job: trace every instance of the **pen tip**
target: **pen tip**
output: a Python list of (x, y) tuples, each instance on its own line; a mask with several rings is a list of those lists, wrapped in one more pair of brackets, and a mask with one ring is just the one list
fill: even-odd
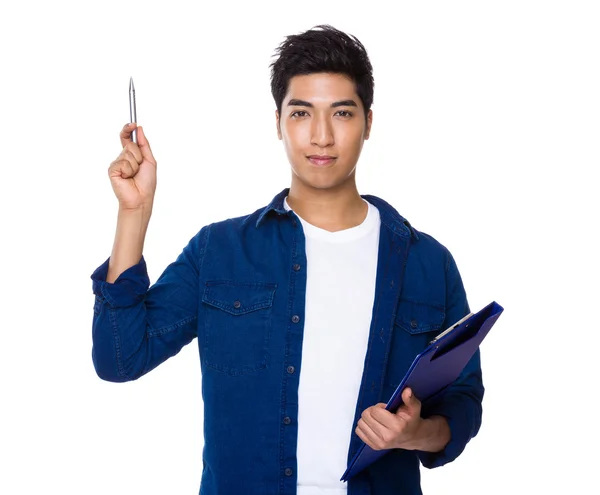
[(133, 80), (131, 76), (130, 79), (130, 84), (129, 89), (131, 90), (135, 90)]

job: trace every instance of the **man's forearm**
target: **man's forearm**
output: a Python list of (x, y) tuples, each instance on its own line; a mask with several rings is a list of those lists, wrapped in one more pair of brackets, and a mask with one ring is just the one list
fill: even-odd
[(427, 418), (422, 419), (421, 425), (417, 431), (414, 450), (418, 450), (426, 452), (441, 452), (451, 439), (451, 433), (448, 422), (444, 416), (434, 415)]
[(150, 219), (152, 209), (150, 206), (134, 211), (125, 211), (119, 210), (115, 238), (112, 251), (109, 262), (109, 267), (106, 279), (107, 282), (112, 283), (119, 277), (122, 272), (139, 262), (141, 258), (146, 234)]

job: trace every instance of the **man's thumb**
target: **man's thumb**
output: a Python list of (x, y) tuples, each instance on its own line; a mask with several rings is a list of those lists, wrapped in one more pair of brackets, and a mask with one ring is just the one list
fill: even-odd
[(142, 154), (143, 158), (147, 160), (156, 165), (156, 161), (154, 157), (149, 143), (146, 137), (142, 126), (137, 126), (138, 132), (137, 131), (138, 142), (138, 146)]
[(402, 398), (405, 405), (410, 408), (414, 405), (415, 399), (414, 395), (412, 391), (413, 390), (408, 387), (407, 387), (403, 390), (402, 394)]

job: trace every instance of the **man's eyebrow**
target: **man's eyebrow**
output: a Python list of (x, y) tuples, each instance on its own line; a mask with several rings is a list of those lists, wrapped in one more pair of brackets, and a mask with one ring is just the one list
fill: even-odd
[(358, 106), (356, 102), (353, 100), (349, 99), (347, 100), (343, 100), (332, 103), (331, 106), (333, 108), (341, 106), (351, 106), (356, 107)]
[[(287, 106), (303, 106), (312, 108), (314, 105), (308, 101), (297, 99), (290, 99), (287, 104)], [(343, 106), (349, 106), (358, 107), (357, 103), (351, 99), (343, 100), (332, 103), (330, 107), (333, 108)]]

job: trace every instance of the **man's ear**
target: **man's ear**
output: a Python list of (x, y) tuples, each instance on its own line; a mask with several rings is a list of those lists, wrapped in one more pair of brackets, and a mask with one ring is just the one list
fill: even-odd
[(365, 134), (365, 140), (369, 139), (372, 123), (373, 114), (372, 110), (369, 110), (367, 116), (367, 120)]
[(280, 126), (280, 121), (279, 114), (278, 110), (275, 111), (276, 121), (277, 135), (279, 140), (283, 139), (282, 138), (282, 136)]

